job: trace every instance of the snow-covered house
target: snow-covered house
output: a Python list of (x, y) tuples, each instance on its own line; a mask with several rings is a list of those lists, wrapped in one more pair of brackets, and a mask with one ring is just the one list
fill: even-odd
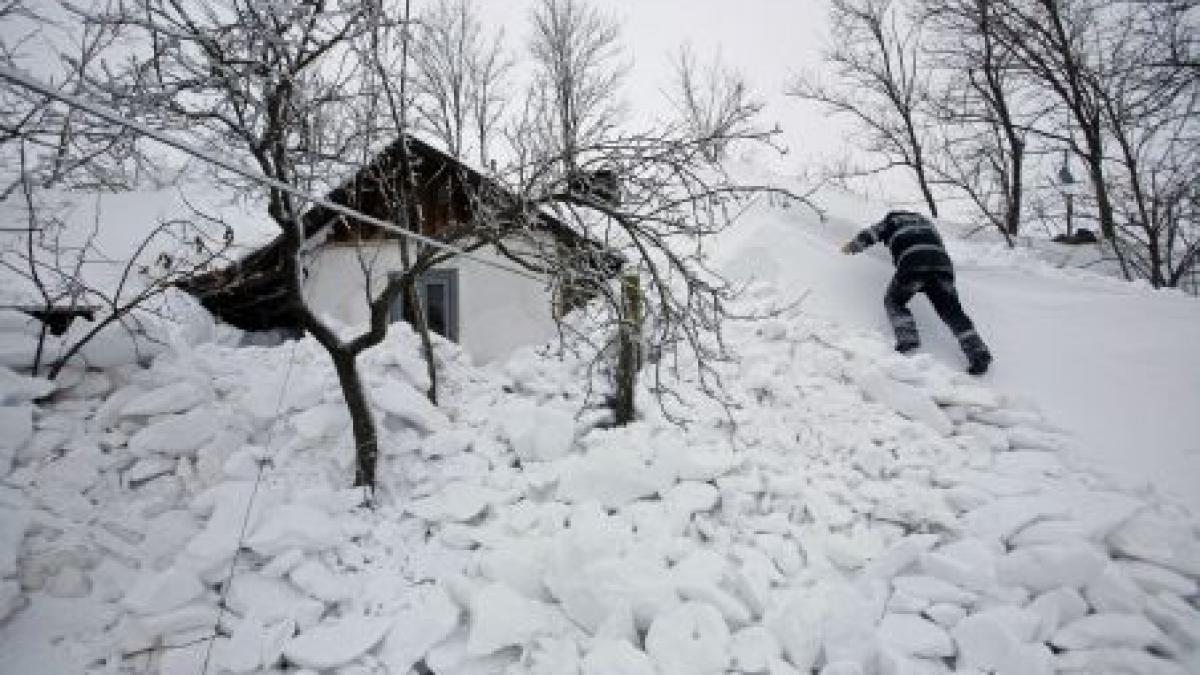
[[(621, 265), (621, 257), (571, 228), (546, 211), (524, 201), (481, 172), (420, 139), (407, 138), (421, 212), (421, 235), (471, 247), (471, 257), (445, 255), (418, 279), (418, 290), (432, 330), (463, 345), (478, 363), (503, 357), (519, 346), (544, 342), (556, 334), (555, 317), (578, 301), (578, 289), (570, 291), (486, 264), (488, 259), (511, 264), (512, 254), (536, 251), (543, 257), (563, 248), (588, 251), (601, 273), (611, 276)], [(305, 301), (318, 313), (345, 325), (364, 325), (369, 319), (369, 299), (381, 292), (388, 277), (404, 270), (397, 235), (318, 205), (304, 213), (305, 236), (316, 244), (306, 256)], [(249, 331), (295, 328), (281, 279), (283, 244), (282, 235), (230, 267), (192, 278), (182, 286), (198, 298), (218, 319)], [(381, 219), (391, 220), (400, 178), (400, 154), (405, 144), (398, 140), (327, 196), (328, 200)], [(392, 308), (393, 322), (411, 317), (400, 299)]]

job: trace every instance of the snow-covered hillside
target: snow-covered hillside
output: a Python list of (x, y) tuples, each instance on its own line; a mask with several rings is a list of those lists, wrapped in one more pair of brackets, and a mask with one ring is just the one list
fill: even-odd
[[(757, 276), (735, 310), (743, 315), (802, 302), (773, 318), (729, 325), (735, 360), (718, 365), (735, 405), (727, 414), (684, 376), (674, 383), (693, 424), (677, 427), (643, 394), (638, 423), (606, 429), (604, 412), (583, 408), (588, 382), (583, 362), (529, 349), (491, 368), (476, 368), (452, 343), (437, 344), (444, 380), (439, 408), (416, 393), (426, 385), (413, 334), (399, 328), (361, 364), (384, 434), (378, 507), (367, 511), (349, 485), (352, 441), (332, 370), (314, 342), (239, 348), (177, 336), (147, 369), (131, 364), (87, 372), (42, 404), (52, 385), (0, 370), (0, 415), (0, 673), (211, 673), (287, 669), (343, 673), (521, 673), (603, 675), (734, 673), (1182, 673), (1200, 670), (1200, 522), (1172, 497), (1177, 473), (1195, 472), (1196, 409), (1197, 301), (1052, 269), (954, 242), (965, 301), (997, 355), (996, 369), (982, 380), (969, 377), (943, 328), (916, 304), (928, 347), (913, 357), (895, 355), (878, 302), (889, 270), (886, 259), (837, 255), (834, 245), (877, 214), (842, 209), (821, 225), (806, 210), (762, 204), (719, 244), (716, 261), (735, 277)], [(1126, 454), (1161, 492), (1131, 491), (1109, 476)]]

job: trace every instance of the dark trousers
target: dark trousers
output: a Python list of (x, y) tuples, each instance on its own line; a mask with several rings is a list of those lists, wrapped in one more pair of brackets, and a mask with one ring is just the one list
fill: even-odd
[(914, 271), (898, 270), (888, 287), (884, 299), (885, 308), (897, 339), (897, 348), (903, 350), (914, 348), (920, 344), (919, 334), (913, 315), (906, 305), (915, 293), (924, 291), (939, 316), (954, 334), (967, 357), (986, 354), (987, 348), (960, 304), (955, 286), (953, 273), (948, 271)]

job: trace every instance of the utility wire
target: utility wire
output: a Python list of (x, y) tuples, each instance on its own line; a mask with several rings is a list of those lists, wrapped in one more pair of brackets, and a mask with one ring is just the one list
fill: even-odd
[(184, 141), (127, 118), (111, 108), (62, 92), (37, 79), (0, 66), (0, 78), (24, 88), (83, 111), (106, 121), (129, 129), (203, 161), (225, 169), (252, 181), (275, 188), (354, 219), (441, 250), (447, 251), (485, 265), (543, 283), (543, 278), (523, 269), (475, 255), (463, 249), (405, 229), (389, 222), (317, 196), (312, 195), (284, 182), (265, 176), (231, 161), (217, 157), (193, 146)]

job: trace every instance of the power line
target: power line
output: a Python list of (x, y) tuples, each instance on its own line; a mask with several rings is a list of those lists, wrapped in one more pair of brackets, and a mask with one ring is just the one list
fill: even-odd
[(133, 131), (206, 162), (225, 169), (252, 181), (275, 188), (354, 219), (441, 250), (447, 251), (485, 265), (543, 283), (543, 278), (523, 269), (478, 256), (460, 248), (402, 228), (394, 224), (318, 196), (314, 196), (286, 183), (257, 173), (234, 162), (217, 157), (192, 146), (186, 142), (124, 117), (120, 113), (102, 105), (59, 91), (35, 78), (24, 75), (8, 68), (0, 67), (0, 78), (27, 89)]

